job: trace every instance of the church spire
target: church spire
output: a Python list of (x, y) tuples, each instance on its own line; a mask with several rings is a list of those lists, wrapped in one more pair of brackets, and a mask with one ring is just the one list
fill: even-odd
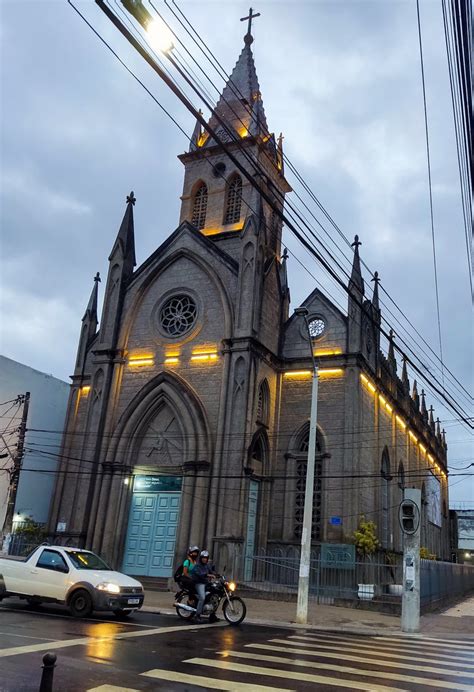
[(120, 257), (123, 261), (125, 266), (126, 272), (131, 274), (136, 263), (135, 249), (134, 232), (133, 205), (134, 207), (136, 200), (133, 190), (126, 198), (127, 206), (118, 234), (111, 253), (109, 257), (109, 262), (111, 262), (115, 254), (119, 253)]
[(407, 393), (409, 392), (409, 380), (407, 370), (407, 360), (406, 356), (403, 356), (402, 375), (401, 379), (404, 387)]
[[(250, 134), (254, 136), (261, 135), (266, 137), (269, 133), (251, 46), (253, 39), (251, 32), (251, 21), (260, 14), (253, 14), (251, 9), (248, 17), (242, 18), (242, 21), (249, 20), (248, 29), (244, 39), (244, 46), (232, 73), (223, 90), (215, 109), (220, 118), (226, 121), (229, 128), (233, 128), (243, 139)], [(209, 125), (218, 132), (221, 126), (214, 114), (210, 120)], [(215, 143), (210, 137), (204, 146), (211, 145)]]
[[(200, 121), (196, 119), (196, 123), (190, 140), (190, 151), (194, 151), (199, 148), (201, 144), (202, 134), (202, 129)], [(200, 108), (199, 110), (199, 116), (203, 114)]]
[(351, 246), (354, 247), (354, 255), (351, 275), (349, 283), (349, 290), (353, 293), (360, 293), (361, 298), (364, 294), (364, 283), (361, 271), (359, 252), (359, 246), (362, 244), (359, 240), (359, 236), (355, 235), (354, 241)]
[(380, 310), (379, 301), (379, 286), (380, 280), (379, 275), (377, 271), (375, 271), (374, 274), (373, 278), (370, 280), (374, 282), (374, 285), (372, 303), (374, 309), (379, 310)]
[(389, 336), (388, 362), (392, 369), (393, 373), (396, 373), (397, 369), (397, 364), (395, 355), (394, 344), (394, 333), (392, 329), (390, 329)]
[(416, 379), (414, 379), (412, 393), (412, 398), (414, 402), (417, 409), (418, 410), (419, 410), (420, 400), (419, 393), (418, 395), (417, 383)]
[[(98, 283), (101, 281), (99, 272), (97, 272), (94, 278), (94, 284), (86, 310), (82, 319), (83, 323), (87, 318), (91, 322), (95, 321), (96, 327), (98, 322), (97, 316), (98, 294)], [(94, 331), (95, 334), (95, 328)]]

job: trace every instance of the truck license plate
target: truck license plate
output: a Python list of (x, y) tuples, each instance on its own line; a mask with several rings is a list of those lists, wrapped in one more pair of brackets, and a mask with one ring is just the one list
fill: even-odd
[(137, 605), (140, 603), (140, 599), (138, 598), (129, 598), (128, 601), (128, 605)]

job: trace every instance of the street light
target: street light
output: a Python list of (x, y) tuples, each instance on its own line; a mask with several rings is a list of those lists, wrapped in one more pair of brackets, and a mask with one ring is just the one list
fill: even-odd
[(304, 319), (308, 335), (313, 368), (309, 439), (306, 478), (303, 524), (301, 539), (301, 550), (298, 589), (296, 622), (300, 624), (307, 624), (310, 572), (313, 507), (315, 464), (317, 427), (318, 370), (314, 356), (312, 339), (308, 319), (308, 310), (304, 307), (300, 307), (295, 310), (295, 314)]

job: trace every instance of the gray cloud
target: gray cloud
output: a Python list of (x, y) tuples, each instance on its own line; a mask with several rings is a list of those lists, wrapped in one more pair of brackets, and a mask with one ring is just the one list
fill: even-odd
[[(142, 261), (177, 227), (183, 168), (175, 156), (186, 148), (186, 140), (65, 2), (2, 3), (2, 157), (1, 180), (2, 218), (2, 353), (65, 379), (72, 369), (81, 319), (96, 270), (107, 272), (107, 258), (123, 213), (125, 196), (133, 188), (137, 196), (136, 225), (138, 261)], [(260, 2), (262, 16), (255, 23), (254, 51), (269, 126), (284, 133), (287, 153), (349, 238), (358, 232), (363, 241), (362, 255), (371, 267), (379, 270), (386, 288), (437, 351), (437, 334), (416, 17), (413, 2)], [(469, 390), (472, 383), (472, 336), (468, 279), (440, 9), (436, 3), (422, 2), (422, 10), (431, 141), (440, 292), (445, 361)], [(249, 11), (244, 2), (183, 3), (183, 8), (229, 72), (242, 48), (243, 25), (237, 21)], [(189, 133), (193, 120), (112, 27), (93, 3), (77, 2), (83, 12)], [(466, 430), (448, 421), (451, 459), (473, 458), (473, 450)], [(290, 260), (293, 305), (298, 304), (312, 289), (315, 281)], [(289, 236), (289, 247), (344, 306), (347, 300)], [(474, 483), (466, 480), (453, 487), (451, 500), (473, 499)], [(452, 419), (454, 414), (438, 405), (439, 418)]]

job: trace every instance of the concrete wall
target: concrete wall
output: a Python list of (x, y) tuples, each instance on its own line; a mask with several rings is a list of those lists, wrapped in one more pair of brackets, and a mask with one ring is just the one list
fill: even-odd
[[(36, 449), (58, 454), (64, 422), (69, 391), (68, 383), (0, 355), (0, 401), (14, 399), (18, 394), (31, 393), (27, 428), (59, 432), (46, 434), (29, 430), (26, 435), (23, 469), (20, 477), (15, 508), (15, 514), (24, 517), (29, 517), (44, 524), (47, 520), (54, 485), (57, 460), (55, 456), (47, 456), (31, 450)], [(8, 474), (0, 472), (0, 527), (3, 526), (8, 490)], [(17, 434), (5, 437), (10, 448), (14, 448), (17, 442)], [(1, 419), (0, 426), (2, 431), (9, 420)], [(21, 407), (19, 413), (13, 424), (19, 424), (21, 417)], [(5, 466), (9, 459), (3, 459), (0, 464)]]

